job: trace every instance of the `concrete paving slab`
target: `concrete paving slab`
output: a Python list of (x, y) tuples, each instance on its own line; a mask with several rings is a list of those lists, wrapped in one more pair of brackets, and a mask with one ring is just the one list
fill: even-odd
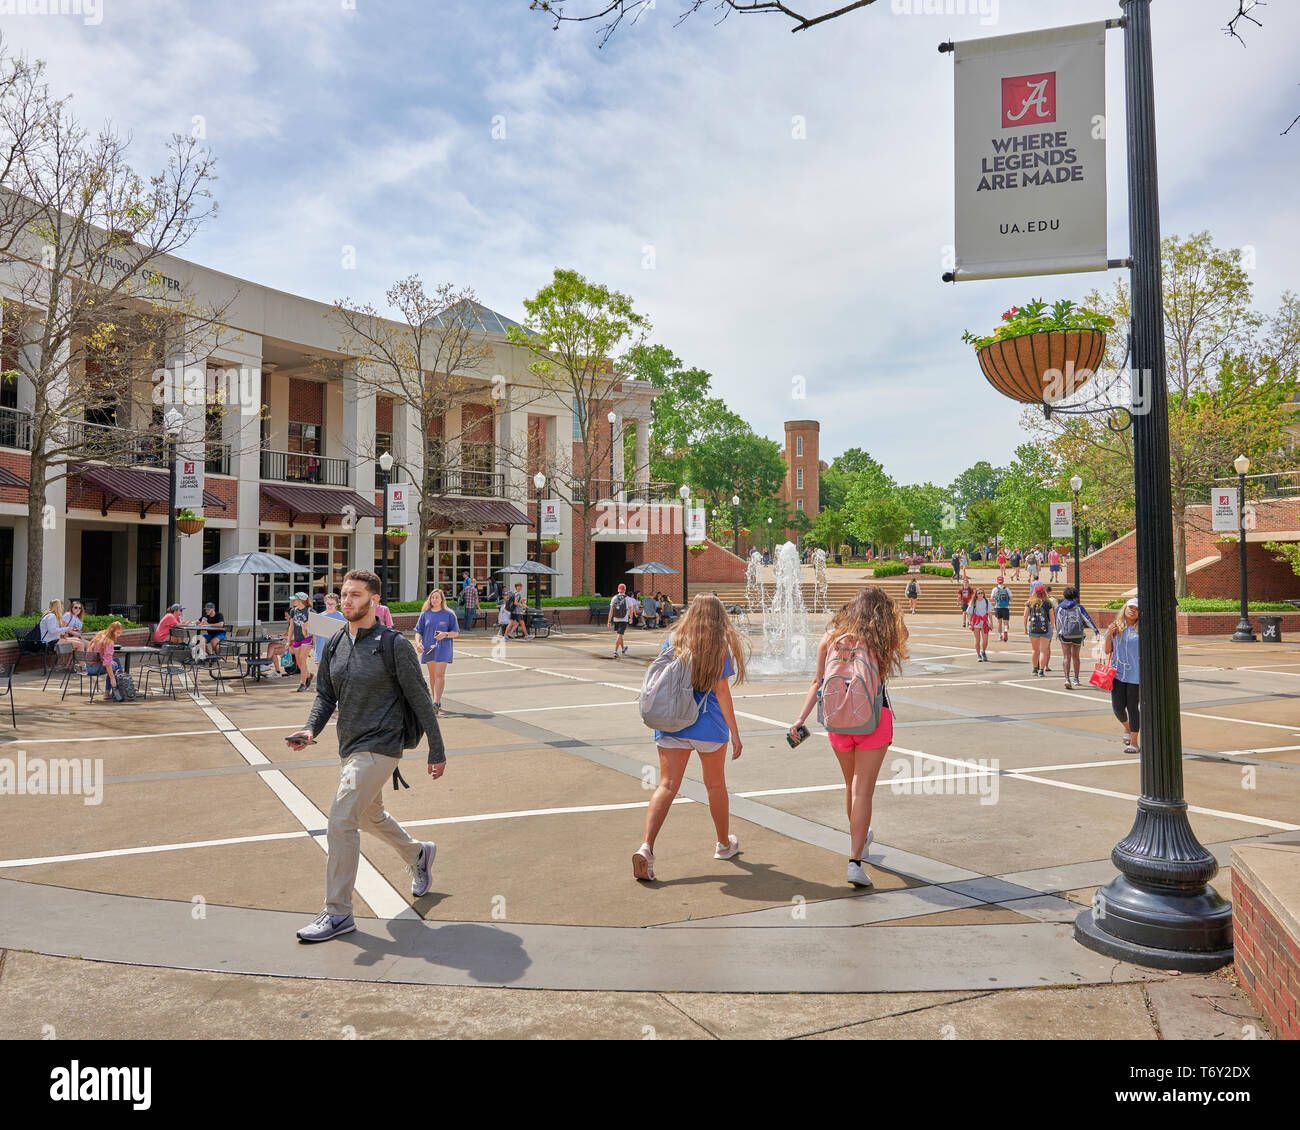
[(999, 906), (982, 905), (905, 919), (901, 919), (869, 924), (870, 928), (897, 926), (919, 927), (924, 926), (955, 926), (1008, 924), (1032, 922), (1037, 920)]
[(1257, 1012), (1241, 991), (1228, 980), (1217, 976), (1200, 976), (1187, 974), (1174, 979), (1150, 982), (1146, 987), (1148, 999), (1162, 1038), (1166, 1040), (1220, 1040), (1271, 1039), (1266, 1025), (1261, 1022)]
[(928, 916), (942, 910), (972, 908), (982, 905), (978, 899), (937, 886), (920, 886), (905, 889), (883, 890), (838, 897), (829, 900), (713, 917), (665, 924), (663, 928), (779, 927), (851, 927), (886, 922), (897, 923), (914, 916)]
[(1109, 985), (992, 994), (927, 1010), (902, 1014), (817, 1034), (810, 1039), (956, 1039), (1059, 1040), (1104, 1039), (1155, 1040), (1159, 1038), (1148, 1016), (1140, 985)]

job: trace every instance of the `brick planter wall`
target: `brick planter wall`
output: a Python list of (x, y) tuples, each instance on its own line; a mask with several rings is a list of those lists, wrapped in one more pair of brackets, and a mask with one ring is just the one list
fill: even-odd
[(1297, 894), (1300, 889), (1300, 847), (1257, 844), (1232, 848), (1233, 955), (1242, 989), (1268, 1023), (1276, 1039), (1300, 1040), (1300, 928)]
[[(39, 672), (43, 667), (42, 655), (36, 654), (19, 655), (19, 644), (17, 640), (0, 640), (0, 663), (18, 662), (15, 672), (35, 670)], [(118, 646), (144, 646), (149, 642), (148, 637), (153, 627), (124, 630), (119, 638)]]
[[(1178, 612), (1176, 616), (1177, 634), (1181, 636), (1231, 636), (1235, 630), (1240, 618), (1239, 612), (1225, 613), (1194, 613)], [(1300, 640), (1300, 610), (1294, 612), (1250, 613), (1249, 619), (1257, 637), (1262, 633), (1259, 621), (1260, 616), (1278, 616), (1281, 620), (1282, 642)], [(1089, 611), (1098, 627), (1104, 631), (1122, 610), (1107, 609), (1095, 610), (1090, 607)]]

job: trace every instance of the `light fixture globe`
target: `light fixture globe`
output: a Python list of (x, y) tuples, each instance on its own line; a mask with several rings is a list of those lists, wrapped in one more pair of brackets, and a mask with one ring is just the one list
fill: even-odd
[(386, 450), (378, 459), (379, 466), (386, 474), (390, 471), (394, 463), (392, 455)]
[(545, 474), (539, 471), (533, 478), (534, 485), (539, 492), (543, 489), (547, 481)]
[(615, 424), (617, 417), (615, 413), (612, 411), (607, 414), (607, 421), (611, 426)]
[(1244, 455), (1239, 455), (1234, 461), (1234, 467), (1239, 475), (1245, 475), (1249, 470), (1251, 463), (1250, 459)]
[(683, 484), (679, 489), (679, 495), (684, 503), (689, 500), (691, 493), (691, 488), (687, 485)]
[(1081, 488), (1083, 484), (1082, 478), (1076, 474), (1070, 480), (1070, 485), (1073, 491), (1077, 493)]
[(740, 502), (738, 495), (733, 495), (731, 502), (732, 506), (735, 507), (739, 506)]

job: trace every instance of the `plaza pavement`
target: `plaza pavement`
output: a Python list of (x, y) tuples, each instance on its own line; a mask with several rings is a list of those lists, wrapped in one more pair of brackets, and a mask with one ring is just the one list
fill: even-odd
[[(14, 682), (20, 727), (0, 757), (102, 758), (107, 777), (100, 805), (79, 796), (0, 796), (0, 1037), (38, 1038), (47, 1026), (66, 1037), (434, 1036), (781, 1037), (1237, 1038), (1266, 1032), (1230, 975), (1180, 976), (1120, 964), (1076, 945), (1070, 927), (1096, 887), (1114, 876), (1109, 851), (1133, 823), (1138, 759), (1124, 754), (1106, 694), (1030, 676), (1027, 641), (1017, 633), (980, 665), (956, 616), (909, 616), (913, 659), (890, 691), (899, 720), (876, 794), (868, 867), (877, 888), (863, 895), (844, 883), (847, 831), (842, 781), (823, 734), (791, 751), (783, 736), (807, 686), (805, 677), (759, 678), (734, 688), (745, 753), (727, 769), (739, 858), (718, 862), (696, 762), (657, 842), (656, 883), (638, 884), (629, 874), (657, 758), (634, 705), (642, 675), (662, 633), (630, 633), (631, 657), (613, 661), (608, 634), (595, 628), (501, 648), (481, 633), (460, 637), (444, 698), (448, 770), (438, 783), (426, 779), (422, 756), (407, 755), (408, 791), (385, 791), (387, 807), (415, 836), (439, 842), (432, 892), (411, 906), (408, 874), (387, 847), (364, 836), (355, 935), (307, 948), (293, 934), (321, 908), (325, 819), (339, 776), (332, 728), (301, 755), (282, 742), (305, 719), (311, 700), (286, 681), (192, 699), (106, 704), (44, 690), (30, 674)], [(1229, 846), (1255, 838), (1300, 843), (1300, 647), (1190, 639), (1180, 649), (1186, 789), (1193, 829), (1223, 865), (1214, 887), (1230, 896)]]

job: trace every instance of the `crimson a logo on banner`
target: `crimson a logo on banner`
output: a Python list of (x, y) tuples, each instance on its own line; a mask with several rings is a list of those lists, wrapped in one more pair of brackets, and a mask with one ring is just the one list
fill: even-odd
[(1219, 497), (1219, 506), (1224, 508), (1232, 506), (1230, 495), (1221, 494)]
[(1001, 127), (1006, 128), (1051, 123), (1056, 121), (1056, 71), (1043, 73), (1001, 78)]
[(183, 474), (187, 476), (194, 475), (196, 464), (193, 462), (183, 462)]

